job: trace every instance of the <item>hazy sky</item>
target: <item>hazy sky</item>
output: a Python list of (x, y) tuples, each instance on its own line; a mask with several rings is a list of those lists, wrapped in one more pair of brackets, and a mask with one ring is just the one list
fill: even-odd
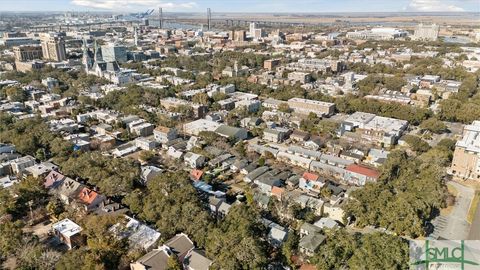
[(208, 7), (212, 8), (212, 11), (223, 12), (373, 12), (428, 11), (471, 11), (480, 12), (480, 0), (0, 0), (0, 11), (57, 11), (72, 10), (77, 11), (82, 10), (95, 11), (93, 10), (132, 11), (141, 11), (151, 8), (163, 7), (166, 11), (203, 11)]

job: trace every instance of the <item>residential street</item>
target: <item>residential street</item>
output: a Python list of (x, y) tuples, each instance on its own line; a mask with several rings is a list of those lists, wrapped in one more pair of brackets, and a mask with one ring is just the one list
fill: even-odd
[(480, 240), (480, 203), (479, 201), (479, 205), (476, 210), (476, 211), (471, 227), (467, 240)]

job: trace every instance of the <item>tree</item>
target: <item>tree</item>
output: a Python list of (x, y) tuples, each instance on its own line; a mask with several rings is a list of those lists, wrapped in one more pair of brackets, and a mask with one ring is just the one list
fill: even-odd
[(209, 98), (207, 94), (205, 93), (199, 93), (195, 95), (194, 95), (192, 99), (192, 102), (198, 104), (205, 105), (206, 107), (209, 103)]
[(403, 138), (405, 142), (409, 145), (412, 150), (418, 153), (420, 153), (427, 152), (430, 148), (429, 144), (417, 136), (413, 135), (405, 135)]
[(140, 160), (147, 162), (151, 161), (155, 156), (155, 152), (146, 150), (142, 151), (141, 151), (139, 155)]
[(343, 230), (338, 230), (334, 233), (332, 232), (328, 232), (326, 240), (323, 246), (318, 251), (312, 259), (312, 261), (316, 264), (317, 268), (321, 270), (330, 270), (341, 269), (345, 267), (348, 261), (353, 255), (355, 251), (358, 247), (357, 236), (349, 233), (342, 229)]
[(408, 245), (405, 241), (398, 237), (380, 233), (365, 234), (361, 239), (361, 244), (359, 248), (355, 249), (353, 256), (349, 259), (348, 264), (350, 269), (408, 269), (408, 255), (409, 257)]
[(90, 215), (83, 221), (85, 230), (81, 232), (86, 236), (88, 251), (85, 257), (85, 261), (89, 260), (97, 265), (101, 265), (106, 269), (117, 269), (121, 259), (127, 252), (128, 245), (126, 239), (120, 239), (110, 232), (109, 230), (112, 226), (120, 221), (121, 216), (102, 216)]
[(287, 113), (291, 112), (291, 109), (287, 103), (280, 103), (278, 106), (278, 110), (281, 112)]
[(251, 207), (244, 205), (235, 205), (230, 210), (224, 221), (220, 224), (219, 228), (215, 228), (209, 233), (206, 245), (206, 249), (207, 255), (216, 258), (213, 267), (224, 269), (260, 269), (267, 265), (266, 245), (265, 241), (266, 237), (266, 232), (261, 224), (259, 224), (259, 215)]
[(148, 182), (146, 192), (142, 193), (135, 191), (134, 195), (130, 195), (125, 198), (124, 202), (128, 204), (132, 211), (136, 210), (135, 213), (149, 222), (154, 223), (165, 238), (171, 237), (181, 230), (191, 236), (199, 246), (204, 246), (210, 223), (210, 218), (202, 203), (197, 196), (196, 190), (191, 184), (187, 173), (181, 171), (179, 172), (168, 172), (155, 177)]
[(431, 118), (424, 120), (419, 126), (419, 128), (423, 131), (427, 130), (433, 133), (440, 134), (446, 131), (447, 130), (447, 126), (441, 121), (436, 118)]
[(174, 254), (173, 254), (168, 258), (167, 265), (167, 270), (182, 270), (183, 268), (180, 263), (177, 256)]
[(102, 155), (100, 152), (92, 152), (90, 153), (83, 153), (76, 157), (71, 157), (60, 165), (64, 173), (71, 176), (77, 176), (87, 180), (90, 184), (98, 187), (103, 194), (110, 195), (125, 195), (132, 191), (135, 183), (140, 177), (140, 171), (139, 164), (127, 159), (118, 159)]
[(0, 224), (0, 258), (6, 258), (7, 256), (12, 254), (22, 241), (22, 224), (19, 222), (5, 221)]
[(21, 88), (17, 86), (11, 86), (13, 87), (9, 87), (5, 90), (6, 94), (11, 101), (18, 102), (23, 102), (27, 100), (27, 96), (24, 90)]
[(403, 239), (396, 236), (379, 233), (366, 234), (362, 235), (356, 234), (350, 234), (343, 229), (328, 234), (325, 244), (318, 251), (312, 259), (319, 270), (330, 270), (347, 268), (352, 269), (408, 269), (408, 244)]
[(291, 266), (295, 265), (294, 264), (292, 260), (292, 256), (295, 255), (295, 251), (296, 251), (298, 247), (299, 239), (298, 235), (294, 232), (293, 231), (288, 233), (287, 239), (283, 245), (282, 248), (282, 254), (285, 258), (286, 262)]
[(46, 207), (48, 214), (56, 218), (64, 211), (63, 203), (56, 197), (52, 198), (51, 198)]
[(353, 192), (351, 198), (344, 207), (347, 217), (351, 217), (354, 221), (356, 226), (363, 227), (368, 225), (385, 228), (401, 235), (407, 235), (413, 237), (421, 236), (425, 234), (424, 224), (432, 218), (434, 212), (446, 205), (445, 201), (447, 192), (444, 180), (445, 170), (441, 165), (445, 160), (432, 159), (432, 151), (445, 151), (444, 156), (449, 156), (451, 151), (442, 146), (438, 146), (418, 157), (412, 159), (403, 151), (392, 151), (382, 168), (382, 172), (377, 183), (367, 183), (364, 188)]

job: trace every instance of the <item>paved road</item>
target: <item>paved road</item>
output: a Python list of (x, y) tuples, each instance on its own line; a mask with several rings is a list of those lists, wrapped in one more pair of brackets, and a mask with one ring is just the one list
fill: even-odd
[(435, 229), (434, 232), (429, 237), (436, 238), (440, 237), (445, 239), (460, 240), (464, 240), (468, 239), (468, 235), (470, 230), (470, 225), (466, 219), (470, 205), (472, 199), (474, 194), (474, 190), (468, 187), (463, 186), (455, 182), (451, 181), (450, 183), (457, 189), (458, 193), (455, 204), (450, 214), (444, 216), (442, 215), (434, 219), (432, 223)]
[(480, 202), (479, 200), (478, 205), (472, 224), (468, 237), (469, 240), (480, 240)]

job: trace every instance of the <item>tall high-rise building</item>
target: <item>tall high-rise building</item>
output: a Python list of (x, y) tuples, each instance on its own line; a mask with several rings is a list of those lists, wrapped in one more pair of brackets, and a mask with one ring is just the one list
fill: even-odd
[(209, 7), (207, 10), (207, 30), (210, 31), (211, 29), (211, 10)]
[(26, 61), (42, 59), (43, 57), (42, 46), (38, 45), (20, 45), (22, 46), (14, 47), (14, 52), (16, 61), (20, 61), (22, 62)]
[(139, 41), (138, 37), (139, 39), (138, 35), (138, 31), (136, 27), (134, 27), (134, 40), (135, 46), (138, 46), (139, 45)]
[(249, 29), (249, 34), (250, 36), (254, 36), (256, 27), (256, 24), (252, 22), (251, 24), (250, 22)]
[(161, 8), (159, 8), (159, 28), (162, 29), (163, 29), (163, 9)]
[(418, 25), (417, 25), (413, 36), (412, 39), (416, 40), (435, 41), (438, 39), (439, 31), (439, 26), (435, 24), (429, 25), (420, 24)]
[(54, 61), (63, 61), (67, 59), (65, 46), (65, 42), (63, 38), (55, 36), (47, 36), (42, 39), (41, 46), (42, 44), (43, 57), (46, 59)]
[(113, 62), (117, 61), (118, 62), (123, 63), (127, 61), (127, 48), (124, 46), (112, 44), (111, 44), (106, 45), (101, 47), (104, 62)]

